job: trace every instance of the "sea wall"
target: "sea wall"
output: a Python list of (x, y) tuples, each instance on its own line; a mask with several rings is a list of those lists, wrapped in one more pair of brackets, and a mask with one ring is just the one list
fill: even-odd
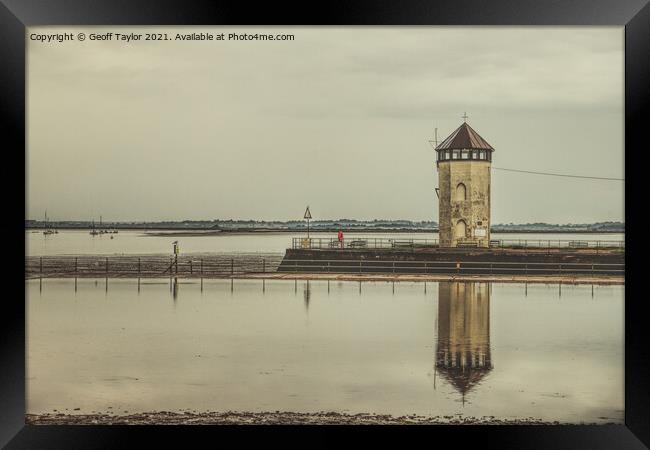
[(559, 274), (622, 275), (624, 270), (624, 253), (619, 250), (516, 249), (488, 248), (430, 248), (426, 249), (397, 250), (389, 249), (340, 250), (308, 249), (287, 249), (284, 257), (278, 268), (278, 272), (332, 272), (415, 273), (444, 274), (453, 273), (476, 274)]

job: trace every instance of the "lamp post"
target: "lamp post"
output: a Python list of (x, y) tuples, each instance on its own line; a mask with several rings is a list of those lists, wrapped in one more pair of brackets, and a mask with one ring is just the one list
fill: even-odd
[[(175, 268), (175, 272), (178, 273), (178, 258), (179, 250), (178, 241), (175, 241), (172, 243), (173, 245), (174, 262)], [(170, 272), (171, 274), (171, 270), (170, 268)]]

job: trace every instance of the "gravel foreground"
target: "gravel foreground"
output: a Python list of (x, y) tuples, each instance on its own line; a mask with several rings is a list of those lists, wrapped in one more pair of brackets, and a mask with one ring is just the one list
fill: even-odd
[(26, 423), (33, 425), (249, 425), (405, 425), (409, 424), (416, 425), (558, 425), (564, 424), (557, 421), (545, 421), (533, 418), (501, 419), (491, 416), (477, 417), (449, 416), (434, 416), (430, 417), (411, 415), (399, 417), (388, 415), (361, 413), (357, 414), (348, 414), (333, 412), (303, 413), (289, 412), (206, 412), (202, 413), (190, 412), (162, 412), (137, 413), (126, 415), (98, 414), (26, 414)]

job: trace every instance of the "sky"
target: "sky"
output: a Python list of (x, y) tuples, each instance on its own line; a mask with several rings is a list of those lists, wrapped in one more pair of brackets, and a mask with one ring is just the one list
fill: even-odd
[[(68, 220), (136, 221), (238, 219), (281, 220), (301, 219), (308, 204), (314, 220), (335, 218), (438, 220), (436, 156), (429, 143), (437, 127), (439, 141), (454, 131), (468, 114), (467, 122), (494, 147), (492, 178), (492, 223), (583, 223), (624, 219), (624, 182), (555, 177), (495, 170), (501, 168), (624, 179), (624, 27), (410, 27), (30, 27), (27, 31), (27, 91), (26, 216), (35, 219)], [(292, 41), (175, 41), (176, 34), (199, 33), (249, 33), (294, 34)], [(142, 33), (140, 41), (90, 40), (91, 33)], [(67, 33), (75, 35), (73, 41), (45, 42), (30, 39), (31, 34)], [(170, 41), (144, 41), (145, 33), (167, 33)], [(88, 37), (82, 42), (76, 38), (81, 31)]]

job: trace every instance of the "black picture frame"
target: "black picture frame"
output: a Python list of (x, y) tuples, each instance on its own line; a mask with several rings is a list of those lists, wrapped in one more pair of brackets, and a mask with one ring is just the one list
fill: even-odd
[[(647, 189), (642, 184), (644, 167), (639, 158), (648, 150), (645, 119), (650, 95), (650, 6), (646, 0), (569, 0), (563, 1), (517, 0), (449, 0), (435, 3), (422, 0), (391, 2), (332, 2), (315, 4), (304, 2), (288, 8), (276, 2), (267, 3), (151, 0), (114, 1), (80, 0), (0, 0), (0, 128), (2, 132), (3, 177), (6, 213), (1, 222), (5, 249), (2, 261), (6, 283), (3, 297), (0, 378), (0, 443), (8, 448), (105, 448), (124, 447), (134, 439), (149, 438), (152, 432), (169, 444), (173, 427), (86, 427), (25, 426), (25, 305), (18, 296), (24, 295), (24, 247), (25, 179), (25, 129), (25, 27), (40, 25), (242, 25), (292, 24), (303, 25), (625, 25), (625, 147), (632, 150), (625, 162), (626, 280), (625, 323), (625, 425), (581, 426), (446, 426), (393, 428), (391, 435), (402, 440), (402, 433), (416, 434), (432, 443), (444, 435), (454, 442), (472, 441), (499, 448), (644, 448), (650, 445), (650, 364), (648, 310), (641, 286), (645, 245), (641, 215), (645, 212), (643, 196)], [(195, 436), (211, 436), (215, 432), (234, 435), (244, 446), (251, 437), (248, 427), (182, 427), (183, 431)], [(254, 430), (270, 439), (280, 433), (293, 440), (306, 431), (314, 432), (310, 427), (286, 428), (260, 427)], [(386, 441), (386, 427), (364, 428), (364, 436)], [(340, 441), (319, 428), (319, 444), (339, 445)], [(327, 431), (356, 432), (348, 427), (328, 427)]]

